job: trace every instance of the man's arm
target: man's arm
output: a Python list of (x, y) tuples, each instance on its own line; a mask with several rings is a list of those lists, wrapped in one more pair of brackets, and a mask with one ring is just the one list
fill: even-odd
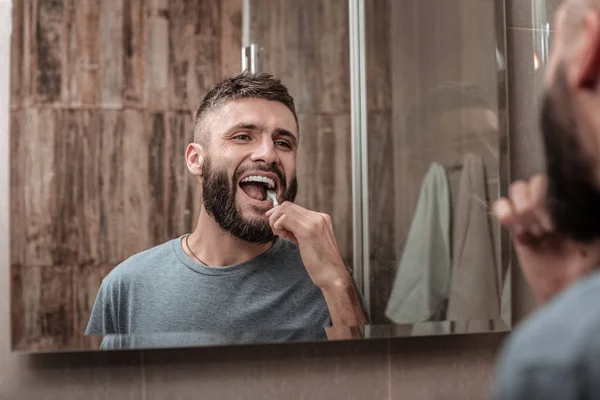
[(368, 323), (364, 310), (352, 278), (349, 276), (345, 279), (341, 279), (321, 289), (328, 307), (332, 320), (332, 325), (337, 326), (360, 327)]
[(357, 339), (362, 337), (360, 327), (368, 324), (368, 320), (366, 317), (363, 306), (355, 286), (353, 279), (349, 276), (347, 280), (341, 281), (327, 289), (322, 289), (323, 294), (332, 320), (332, 326), (326, 329), (327, 336), (329, 340), (340, 340)]
[(312, 280), (322, 291), (332, 319), (332, 326), (360, 327), (368, 323), (366, 316), (353, 280), (343, 262), (334, 233), (331, 219), (328, 215), (308, 210), (290, 202), (286, 202), (266, 212), (274, 233), (280, 237), (290, 240), (298, 245), (303, 262)]

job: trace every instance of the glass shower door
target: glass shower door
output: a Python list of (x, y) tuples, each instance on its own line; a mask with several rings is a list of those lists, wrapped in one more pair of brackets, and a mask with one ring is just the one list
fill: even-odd
[(365, 264), (369, 272), (372, 319), (375, 324), (412, 324), (430, 321), (483, 321), (504, 319), (510, 325), (510, 284), (505, 241), (500, 227), (490, 215), (490, 206), (505, 189), (507, 178), (505, 114), (505, 72), (502, 60), (503, 33), (495, 29), (502, 14), (498, 9), (500, 2), (473, 0), (362, 0), (364, 6), (366, 121), (368, 135), (365, 139), (368, 201), (368, 257)]

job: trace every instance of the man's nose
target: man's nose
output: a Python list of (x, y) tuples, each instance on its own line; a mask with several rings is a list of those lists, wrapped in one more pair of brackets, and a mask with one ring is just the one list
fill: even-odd
[(271, 139), (263, 140), (257, 145), (252, 154), (251, 159), (254, 162), (261, 162), (267, 164), (277, 164), (279, 161), (275, 145)]

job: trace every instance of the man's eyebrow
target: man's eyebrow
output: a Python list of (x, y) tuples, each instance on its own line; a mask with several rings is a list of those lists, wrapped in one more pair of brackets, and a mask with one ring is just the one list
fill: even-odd
[(278, 136), (283, 136), (288, 137), (294, 141), (295, 142), (298, 140), (297, 135), (293, 134), (291, 131), (281, 128), (276, 128), (275, 133)]
[(228, 129), (228, 133), (229, 132), (236, 130), (245, 130), (258, 131), (262, 131), (266, 128), (264, 126), (260, 126), (256, 124), (252, 123), (251, 123), (242, 122), (235, 125)]
[[(237, 124), (236, 124), (229, 128), (227, 132), (230, 134), (238, 130), (242, 130), (255, 131), (261, 132), (268, 129), (264, 126), (253, 123), (242, 122)], [(297, 135), (286, 129), (282, 128), (276, 128), (274, 133), (278, 136), (282, 136), (287, 137), (291, 139), (296, 142), (298, 141)]]

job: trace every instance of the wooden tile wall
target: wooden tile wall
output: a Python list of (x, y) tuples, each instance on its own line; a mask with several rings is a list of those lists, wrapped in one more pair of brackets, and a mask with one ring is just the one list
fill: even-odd
[[(21, 350), (97, 347), (96, 341), (83, 336), (89, 313), (102, 278), (117, 264), (133, 254), (190, 231), (195, 224), (199, 206), (197, 186), (190, 177), (183, 158), (185, 147), (191, 138), (194, 112), (205, 92), (224, 77), (240, 72), (241, 20), (242, 5), (240, 1), (198, 0), (114, 0), (98, 2), (91, 0), (25, 0), (13, 3), (13, 21), (11, 80), (11, 275), (13, 346)], [(327, 120), (322, 126), (344, 123)]]

